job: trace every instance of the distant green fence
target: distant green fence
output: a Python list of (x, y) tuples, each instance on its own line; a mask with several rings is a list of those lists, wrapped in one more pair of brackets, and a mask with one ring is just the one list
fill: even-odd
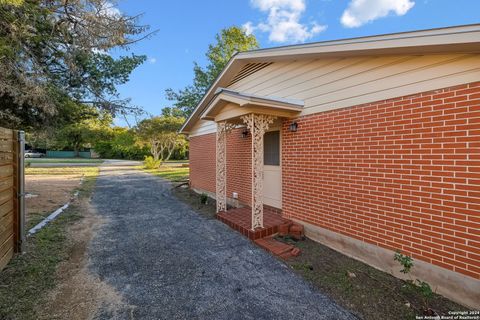
[[(49, 158), (75, 158), (75, 152), (73, 151), (47, 151), (45, 155)], [(85, 158), (90, 159), (91, 157), (91, 152), (89, 151), (82, 151), (78, 153), (78, 156), (81, 158)]]

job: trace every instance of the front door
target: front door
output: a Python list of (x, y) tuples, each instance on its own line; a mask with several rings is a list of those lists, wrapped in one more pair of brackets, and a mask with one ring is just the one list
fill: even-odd
[(282, 207), (282, 188), (281, 165), (281, 135), (279, 130), (265, 132), (264, 139), (264, 169), (263, 173), (264, 179), (264, 191), (263, 189), (264, 197), (264, 204), (281, 209)]

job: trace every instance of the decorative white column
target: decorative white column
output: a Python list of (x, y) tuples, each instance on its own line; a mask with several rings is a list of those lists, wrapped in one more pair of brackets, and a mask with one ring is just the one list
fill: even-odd
[(263, 178), (264, 144), (264, 134), (267, 129), (268, 131), (269, 126), (276, 118), (275, 116), (256, 114), (249, 114), (241, 117), (251, 134), (252, 140), (252, 197), (251, 195), (252, 203), (252, 231), (256, 228), (263, 228)]
[(226, 151), (227, 133), (231, 130), (233, 126), (225, 121), (217, 123), (216, 142), (216, 212), (227, 211), (226, 194), (227, 190), (226, 183), (226, 169), (227, 164)]

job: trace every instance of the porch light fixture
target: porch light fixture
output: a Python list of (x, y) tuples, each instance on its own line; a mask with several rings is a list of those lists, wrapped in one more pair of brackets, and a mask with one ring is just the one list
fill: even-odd
[(298, 128), (298, 123), (296, 122), (292, 122), (289, 126), (289, 131), (292, 132), (297, 132)]
[(246, 127), (242, 132), (242, 138), (247, 138), (249, 133), (248, 129)]

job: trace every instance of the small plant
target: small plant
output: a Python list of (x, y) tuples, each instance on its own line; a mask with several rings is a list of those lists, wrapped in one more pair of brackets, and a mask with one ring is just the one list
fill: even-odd
[(208, 195), (206, 193), (202, 193), (200, 197), (200, 201), (202, 205), (203, 204), (206, 205), (208, 201)]
[(158, 169), (161, 164), (161, 160), (153, 160), (155, 159), (151, 156), (145, 156), (144, 163), (144, 167), (147, 169)]
[(430, 285), (427, 283), (418, 279), (416, 279), (416, 283), (420, 293), (422, 294), (425, 312), (430, 314), (434, 312), (429, 308), (429, 302), (433, 297), (433, 293), (434, 293)]
[[(410, 280), (406, 281), (411, 285), (422, 295), (423, 299), (423, 306), (425, 315), (435, 315), (435, 312), (429, 307), (429, 303), (433, 296), (434, 292), (431, 287), (427, 282), (422, 281), (416, 278), (414, 282), (410, 276)], [(408, 274), (414, 266), (412, 258), (408, 256), (403, 254), (399, 251), (397, 251), (394, 256), (394, 260), (399, 262), (403, 268), (403, 269), (399, 271), (405, 274)]]
[(292, 268), (296, 270), (302, 271), (306, 271), (306, 272), (315, 270), (314, 269), (313, 266), (309, 263), (294, 263), (296, 264), (292, 264)]
[(398, 251), (395, 253), (394, 260), (399, 262), (402, 265), (403, 269), (399, 271), (405, 274), (409, 273), (411, 269), (413, 266), (413, 259), (410, 257), (406, 255), (404, 255), (399, 251)]

